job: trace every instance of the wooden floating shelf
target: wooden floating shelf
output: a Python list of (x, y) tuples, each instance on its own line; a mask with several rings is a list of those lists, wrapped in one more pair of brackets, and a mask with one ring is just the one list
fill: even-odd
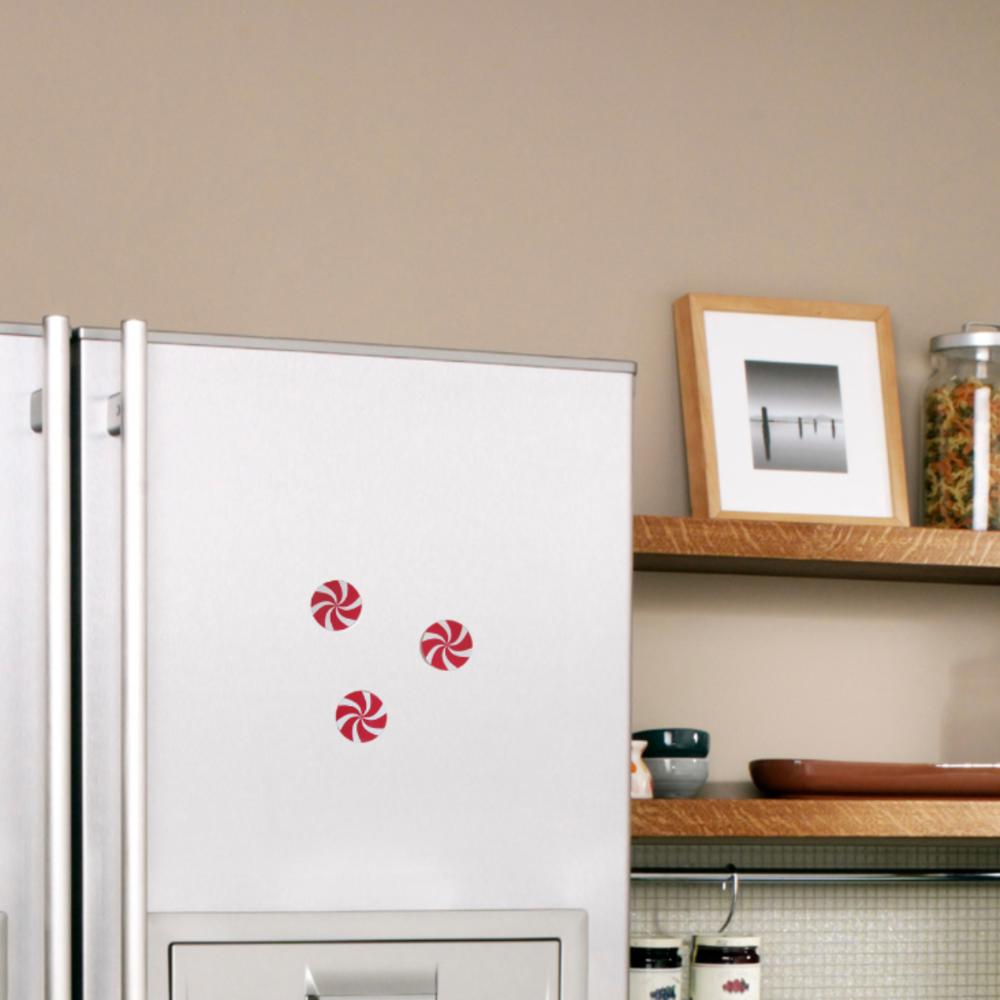
[(1000, 583), (1000, 533), (925, 528), (720, 519), (702, 519), (637, 515), (634, 519), (634, 569), (648, 571), (697, 572), (987, 584)]
[(632, 840), (770, 838), (783, 840), (808, 838), (819, 839), (942, 838), (979, 839), (1000, 837), (1000, 800), (884, 799), (742, 799), (636, 800), (631, 803)]

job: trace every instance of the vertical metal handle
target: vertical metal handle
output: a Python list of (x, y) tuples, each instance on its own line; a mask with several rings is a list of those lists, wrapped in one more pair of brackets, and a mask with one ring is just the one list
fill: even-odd
[(45, 345), (45, 383), (42, 420), (45, 440), (46, 592), (46, 722), (45, 927), (45, 1000), (70, 1000), (72, 978), (71, 959), (72, 937), (72, 871), (71, 623), (70, 340), (70, 324), (65, 316), (46, 316), (43, 321)]
[(147, 956), (146, 930), (147, 912), (146, 793), (146, 626), (147, 571), (146, 544), (146, 430), (147, 408), (146, 375), (146, 323), (129, 319), (122, 324), (123, 567), (122, 708), (123, 728), (122, 755), (122, 855), (122, 1000), (146, 1000)]

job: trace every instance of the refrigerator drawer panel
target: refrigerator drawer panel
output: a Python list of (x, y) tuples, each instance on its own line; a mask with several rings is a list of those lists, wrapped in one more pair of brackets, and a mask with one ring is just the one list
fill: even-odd
[(171, 1000), (391, 1000), (559, 1000), (559, 941), (481, 941), (443, 941), (354, 943), (325, 943), (177, 944), (171, 950)]
[(531, 911), (431, 911), (286, 914), (190, 914), (162, 913), (149, 916), (149, 1000), (368, 1000), (584, 1000), (587, 995), (587, 918), (582, 912), (570, 910)]

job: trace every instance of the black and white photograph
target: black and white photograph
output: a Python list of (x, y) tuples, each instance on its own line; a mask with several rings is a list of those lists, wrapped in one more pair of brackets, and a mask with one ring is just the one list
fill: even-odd
[(889, 310), (875, 305), (691, 293), (674, 303), (692, 511), (698, 517), (902, 524), (909, 521)]
[(754, 469), (785, 470), (844, 474), (848, 471), (846, 441), (838, 366), (834, 365), (745, 360), (745, 367)]

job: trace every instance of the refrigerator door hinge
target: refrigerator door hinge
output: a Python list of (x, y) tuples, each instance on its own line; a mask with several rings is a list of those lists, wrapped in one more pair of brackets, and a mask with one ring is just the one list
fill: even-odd
[(108, 398), (108, 433), (112, 436), (116, 437), (121, 435), (122, 423), (122, 393), (116, 393)]
[(43, 429), (43, 389), (38, 389), (31, 394), (30, 401), (30, 422), (32, 430), (37, 433), (41, 433)]

